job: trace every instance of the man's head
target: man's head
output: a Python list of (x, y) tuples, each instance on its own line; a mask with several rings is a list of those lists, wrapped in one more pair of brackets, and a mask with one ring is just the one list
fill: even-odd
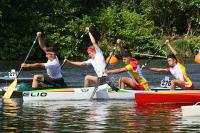
[(46, 57), (49, 59), (47, 60), (52, 60), (56, 58), (56, 52), (53, 47), (49, 47), (48, 49), (47, 47), (46, 53)]
[(90, 58), (94, 59), (96, 52), (95, 48), (93, 47), (95, 46), (90, 46), (89, 48), (88, 46), (87, 52)]
[(174, 54), (170, 54), (169, 56), (168, 54), (167, 61), (170, 67), (172, 67), (176, 65), (178, 61), (175, 55)]
[(125, 52), (123, 55), (123, 62), (126, 64), (130, 64), (130, 61), (132, 57), (132, 54), (128, 52)]

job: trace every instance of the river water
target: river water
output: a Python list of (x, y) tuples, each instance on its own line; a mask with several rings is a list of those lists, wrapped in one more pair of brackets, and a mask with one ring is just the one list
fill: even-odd
[[(53, 132), (89, 132), (93, 133), (110, 132), (110, 133), (117, 132), (166, 132), (200, 132), (200, 117), (182, 117), (181, 112), (180, 105), (166, 105), (144, 106), (137, 106), (134, 101), (51, 101), (23, 102), (22, 99), (17, 98), (9, 100), (0, 100), (0, 132)], [(63, 69), (63, 74), (66, 80), (70, 85), (75, 86), (73, 85), (81, 86), (85, 74), (94, 74), (94, 73), (91, 67), (85, 67), (81, 68), (67, 65)], [(191, 78), (199, 90), (200, 87), (200, 65), (195, 64), (190, 62), (186, 62), (188, 74)], [(164, 73), (156, 73), (144, 70), (144, 75), (151, 86), (159, 86), (160, 80), (164, 78), (164, 76), (171, 76)], [(10, 71), (11, 67), (17, 69), (19, 65), (19, 62), (12, 62), (12, 64), (5, 62), (0, 62), (0, 72), (1, 75), (5, 74), (5, 71)], [(42, 73), (43, 71), (36, 69), (31, 70), (27, 69), (22, 72), (21, 77), (30, 77), (37, 73)], [(150, 65), (153, 66), (167, 66), (164, 60), (153, 60)], [(119, 75), (111, 75), (112, 79), (118, 81), (119, 76), (127, 74), (123, 74)], [(117, 66), (113, 66), (116, 68), (124, 65), (121, 63)], [(146, 62), (143, 59), (141, 63)]]

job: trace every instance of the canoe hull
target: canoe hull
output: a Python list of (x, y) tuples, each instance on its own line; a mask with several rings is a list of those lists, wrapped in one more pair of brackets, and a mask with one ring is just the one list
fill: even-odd
[(138, 105), (158, 104), (192, 104), (200, 101), (200, 91), (168, 91), (164, 92), (152, 92), (136, 93), (135, 96), (135, 100)]
[[(80, 88), (56, 89), (42, 90), (24, 91), (23, 94), (23, 99), (24, 101), (41, 100), (90, 100), (90, 98), (94, 90), (94, 87), (89, 87), (87, 88)], [(133, 95), (137, 92), (141, 92), (142, 91), (128, 90), (121, 90), (118, 92), (112, 91), (108, 91), (110, 90), (110, 86), (106, 84), (99, 86), (97, 91), (93, 98), (93, 99), (100, 100), (133, 100), (135, 99), (135, 95)]]

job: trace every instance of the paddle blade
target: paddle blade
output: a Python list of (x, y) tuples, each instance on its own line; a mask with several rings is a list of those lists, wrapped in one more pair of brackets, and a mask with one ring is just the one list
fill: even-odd
[(6, 99), (10, 98), (17, 84), (17, 79), (15, 79), (10, 85), (4, 95), (3, 98)]

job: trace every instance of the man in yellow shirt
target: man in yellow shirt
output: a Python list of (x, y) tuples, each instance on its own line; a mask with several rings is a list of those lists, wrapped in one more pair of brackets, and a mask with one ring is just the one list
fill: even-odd
[(134, 68), (131, 63), (132, 55), (129, 53), (127, 52), (123, 54), (123, 61), (126, 65), (125, 67), (112, 70), (105, 70), (105, 73), (110, 74), (122, 73), (123, 72), (129, 72), (127, 73), (131, 76), (129, 77), (121, 77), (119, 81), (119, 88), (124, 89), (126, 85), (134, 89), (135, 90), (148, 90), (149, 88), (147, 81), (141, 76), (139, 74)]

